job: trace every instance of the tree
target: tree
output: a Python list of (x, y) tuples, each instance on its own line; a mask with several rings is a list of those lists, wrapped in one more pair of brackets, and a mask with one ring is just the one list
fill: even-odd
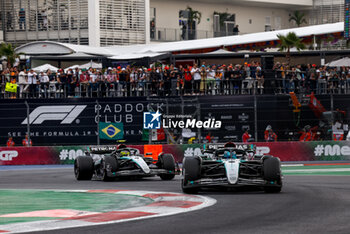
[(189, 13), (188, 22), (189, 35), (189, 39), (195, 39), (196, 22), (198, 24), (200, 24), (202, 15), (201, 12), (194, 10), (189, 6), (188, 5), (186, 9)]
[(289, 21), (289, 22), (294, 21), (296, 23), (297, 27), (299, 27), (304, 23), (306, 24), (307, 22), (305, 18), (305, 14), (301, 12), (297, 11), (294, 11), (292, 15), (290, 16)]
[(7, 61), (7, 67), (12, 67), (16, 60), (16, 58), (20, 58), (18, 57), (23, 53), (16, 53), (14, 48), (11, 43), (5, 44), (7, 43), (1, 43), (0, 48), (0, 57), (5, 56)]
[(302, 39), (297, 36), (294, 32), (289, 32), (286, 36), (279, 34), (277, 36), (280, 41), (279, 47), (279, 51), (286, 51), (286, 55), (288, 66), (290, 65), (290, 61), (291, 59), (290, 54), (290, 50), (291, 48), (295, 48), (299, 51), (305, 49), (305, 44), (302, 43)]

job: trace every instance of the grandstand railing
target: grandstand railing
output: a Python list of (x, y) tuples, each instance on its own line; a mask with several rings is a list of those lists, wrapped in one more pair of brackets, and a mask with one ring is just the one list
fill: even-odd
[(206, 80), (199, 81), (181, 82), (174, 80), (167, 82), (122, 82), (108, 83), (106, 82), (81, 84), (64, 84), (55, 82), (43, 84), (36, 84), (32, 85), (24, 84), (19, 84), (16, 93), (13, 93), (5, 91), (6, 83), (0, 84), (0, 98), (75, 98), (106, 97), (127, 97), (150, 96), (175, 96), (198, 95), (253, 95), (276, 94), (288, 94), (292, 92), (303, 94), (309, 94), (313, 92), (317, 94), (350, 94), (350, 80), (330, 81), (320, 80), (312, 82), (306, 81), (280, 79), (266, 80), (263, 86), (259, 86), (257, 79), (237, 79), (235, 80)]

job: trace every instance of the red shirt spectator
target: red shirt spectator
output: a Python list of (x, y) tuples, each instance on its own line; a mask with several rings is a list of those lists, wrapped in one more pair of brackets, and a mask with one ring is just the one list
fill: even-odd
[(268, 130), (265, 130), (265, 138), (266, 142), (276, 142), (277, 140), (277, 136), (273, 131), (272, 129)]
[(11, 147), (15, 146), (15, 144), (12, 137), (9, 137), (8, 141), (7, 142), (7, 147)]
[(249, 131), (245, 131), (245, 132), (242, 136), (242, 141), (243, 143), (247, 143), (248, 141), (251, 137), (248, 132)]
[(85, 70), (82, 74), (81, 73), (79, 79), (80, 77), (80, 83), (88, 83), (90, 80), (89, 76), (86, 72)]
[(28, 139), (28, 135), (25, 135), (25, 137), (22, 141), (22, 145), (25, 146), (32, 146), (32, 140), (30, 140)]
[(211, 143), (212, 140), (211, 135), (211, 134), (210, 131), (206, 137), (207, 143)]

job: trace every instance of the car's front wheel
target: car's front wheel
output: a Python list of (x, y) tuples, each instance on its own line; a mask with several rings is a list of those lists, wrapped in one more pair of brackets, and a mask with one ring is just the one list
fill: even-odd
[(94, 166), (93, 159), (89, 156), (79, 156), (75, 159), (74, 164), (74, 170), (75, 176), (77, 180), (91, 180), (94, 170)]
[(175, 160), (172, 154), (161, 154), (159, 158), (161, 168), (167, 170), (169, 174), (161, 174), (159, 175), (162, 180), (172, 180), (175, 176)]
[(282, 178), (280, 166), (280, 161), (278, 158), (274, 157), (269, 157), (263, 160), (263, 178), (269, 183), (271, 183), (269, 185), (264, 187), (264, 191), (268, 193), (278, 193), (281, 191), (282, 185)]
[(183, 176), (182, 183), (182, 190), (184, 193), (193, 194), (198, 193), (199, 189), (199, 187), (188, 187), (188, 185), (192, 183), (196, 180), (200, 179), (201, 175), (201, 172), (200, 159), (196, 157), (187, 157), (184, 162), (183, 164), (182, 175)]

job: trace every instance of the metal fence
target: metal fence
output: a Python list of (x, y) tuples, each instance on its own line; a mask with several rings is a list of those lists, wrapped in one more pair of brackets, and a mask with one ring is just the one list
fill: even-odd
[(304, 94), (309, 94), (313, 92), (317, 94), (350, 94), (350, 79), (342, 80), (327, 80), (323, 79), (315, 80), (301, 80), (277, 79), (261, 81), (251, 78), (244, 79), (220, 80), (192, 80), (190, 81), (176, 80), (148, 82), (121, 82), (109, 83), (105, 82), (93, 83), (67, 84), (57, 82), (42, 84), (19, 84), (16, 93), (5, 91), (6, 84), (0, 84), (0, 98), (8, 99), (19, 98), (54, 98), (70, 98), (113, 97), (131, 97), (156, 96), (160, 97), (167, 96), (226, 95), (253, 95), (276, 94), (288, 94), (292, 92)]

